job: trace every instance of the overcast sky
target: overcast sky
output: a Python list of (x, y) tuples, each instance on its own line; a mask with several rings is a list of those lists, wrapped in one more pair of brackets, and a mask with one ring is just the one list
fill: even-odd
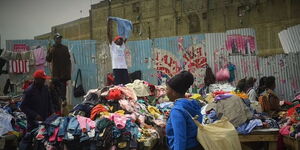
[[(2, 49), (5, 45), (5, 40), (24, 39), (33, 39), (35, 35), (39, 35), (50, 32), (52, 26), (65, 23), (71, 21), (84, 17), (88, 16), (89, 14), (90, 5), (97, 3), (102, 0), (0, 0), (0, 23), (1, 47)], [(82, 10), (82, 13), (79, 11)]]

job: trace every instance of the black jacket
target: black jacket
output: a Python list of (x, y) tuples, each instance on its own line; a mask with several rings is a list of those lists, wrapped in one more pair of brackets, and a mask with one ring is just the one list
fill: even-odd
[(51, 50), (47, 52), (46, 60), (51, 63), (52, 67), (52, 78), (67, 81), (71, 79), (71, 63), (70, 54), (67, 46), (60, 44), (58, 45), (53, 45), (52, 49)]
[(26, 114), (27, 117), (28, 129), (32, 129), (36, 127), (36, 122), (35, 118), (39, 115), (45, 120), (48, 117), (54, 112), (53, 109), (51, 96), (47, 86), (44, 86), (40, 89), (38, 88), (33, 84), (25, 90), (22, 103), (20, 107), (22, 111)]

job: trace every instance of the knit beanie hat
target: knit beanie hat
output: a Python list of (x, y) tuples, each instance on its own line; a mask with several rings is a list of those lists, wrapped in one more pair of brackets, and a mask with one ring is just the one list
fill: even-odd
[(183, 71), (181, 72), (170, 79), (167, 83), (169, 87), (170, 87), (175, 91), (181, 94), (185, 94), (186, 92), (190, 87), (193, 83), (194, 81), (194, 77), (190, 72), (186, 71)]

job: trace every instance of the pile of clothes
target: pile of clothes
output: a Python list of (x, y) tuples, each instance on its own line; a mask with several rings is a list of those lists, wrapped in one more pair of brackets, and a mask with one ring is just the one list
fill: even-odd
[(280, 125), (280, 131), (279, 131), (281, 135), (288, 136), (292, 137), (297, 139), (300, 138), (300, 104), (297, 105), (289, 109), (285, 112), (281, 112), (280, 114), (281, 120), (279, 121)]
[(225, 85), (220, 86), (215, 83), (214, 87), (202, 100), (208, 104), (203, 107), (202, 108), (201, 112), (203, 116), (202, 124), (209, 124), (221, 119), (223, 117), (229, 118), (229, 120), (237, 130), (239, 134), (247, 134), (251, 133), (255, 129), (260, 129), (273, 128), (278, 129), (279, 127), (278, 122), (267, 115), (268, 114), (261, 113), (261, 111), (258, 111), (257, 105), (252, 104), (248, 98), (247, 93), (237, 91), (232, 87)]
[(16, 135), (18, 138), (22, 136), (26, 131), (27, 123), (26, 119), (26, 115), (22, 112), (20, 110), (19, 105), (20, 107), (20, 102), (8, 102), (6, 103), (0, 107), (0, 136), (11, 135)]
[[(166, 95), (166, 90), (144, 81), (137, 80), (132, 83), (125, 86), (110, 86), (100, 89), (93, 89), (88, 92), (81, 104), (76, 105), (67, 117), (60, 117), (56, 115), (51, 116), (36, 129), (35, 134), (35, 139), (40, 141), (46, 145), (50, 149), (54, 149), (59, 147), (63, 144), (66, 144), (69, 149), (74, 149), (74, 143), (78, 144), (78, 149), (84, 148), (89, 149), (152, 149), (156, 146), (165, 145), (164, 142), (166, 121), (173, 106), (173, 102), (165, 101), (161, 103), (157, 100)], [(159, 92), (155, 91), (159, 88)]]

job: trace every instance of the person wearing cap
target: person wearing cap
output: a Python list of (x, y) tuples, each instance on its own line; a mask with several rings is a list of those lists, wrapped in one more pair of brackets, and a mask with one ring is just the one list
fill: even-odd
[(24, 92), (23, 98), (22, 99), (22, 103), (20, 106), (21, 110), (26, 114), (27, 120), (27, 130), (30, 131), (38, 126), (36, 121), (43, 121), (53, 113), (52, 101), (50, 93), (47, 86), (45, 85), (45, 81), (46, 79), (50, 79), (52, 77), (47, 76), (43, 70), (38, 70), (34, 73), (33, 78), (34, 76), (34, 81)]
[(107, 31), (109, 44), (112, 62), (112, 67), (115, 80), (114, 84), (117, 85), (122, 84), (124, 85), (130, 82), (125, 56), (125, 44), (127, 40), (128, 39), (125, 39), (121, 36), (116, 36), (112, 41), (111, 28), (110, 29), (112, 21), (111, 19), (108, 19), (108, 29)]
[(166, 129), (167, 141), (169, 149), (174, 150), (199, 150), (203, 149), (199, 142), (196, 140), (197, 134), (197, 130), (198, 128), (194, 122), (192, 118), (198, 115), (198, 121), (200, 122), (202, 121), (201, 108), (202, 107), (199, 101), (186, 98), (185, 94), (194, 82), (194, 77), (190, 72), (186, 71), (182, 71), (182, 72), (176, 75), (170, 79), (167, 83), (167, 95), (170, 101), (174, 102), (174, 106), (171, 110), (169, 120), (168, 118)]
[(55, 44), (48, 50), (46, 58), (47, 62), (51, 63), (52, 78), (57, 81), (60, 82), (59, 87), (57, 87), (61, 92), (61, 96), (64, 102), (66, 99), (66, 85), (67, 81), (71, 79), (71, 63), (70, 54), (67, 46), (63, 45), (62, 43), (62, 39), (63, 37), (58, 33), (56, 33), (54, 37)]

